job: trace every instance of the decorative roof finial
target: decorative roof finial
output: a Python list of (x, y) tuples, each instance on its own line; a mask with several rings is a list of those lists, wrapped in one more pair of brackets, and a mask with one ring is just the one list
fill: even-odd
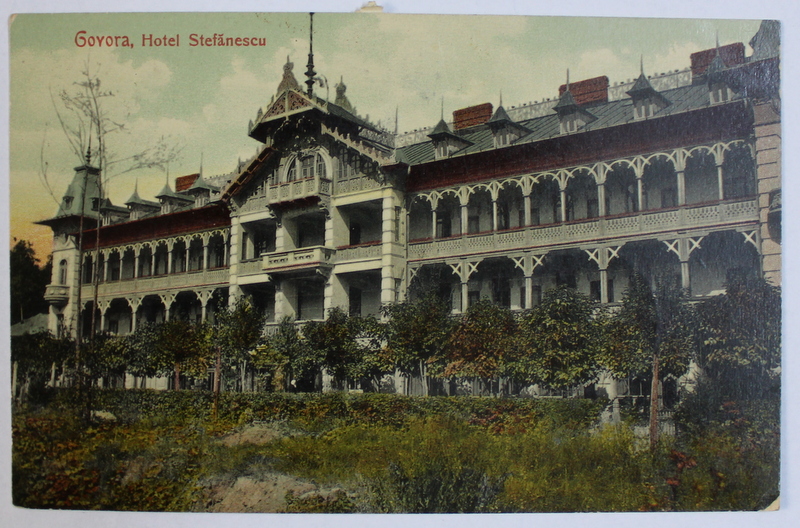
[(567, 68), (566, 73), (566, 90), (564, 91), (569, 91), (570, 88), (569, 87), (570, 82), (569, 79), (569, 68)]
[(199, 173), (199, 177), (202, 177), (203, 171), (203, 150), (201, 150), (200, 164)]
[(640, 74), (643, 75), (644, 75), (643, 62), (643, 54), (640, 54)]
[(500, 90), (499, 97), (499, 107), (501, 107), (503, 106), (502, 99), (502, 90)]
[(443, 120), (444, 112), (444, 98), (442, 95), (441, 100), (441, 117), (440, 115), (441, 120)]
[(395, 119), (395, 121), (394, 134), (397, 135), (399, 131), (398, 127), (399, 119), (399, 106), (396, 106)]
[(309, 98), (313, 98), (313, 90), (314, 78), (316, 74), (314, 70), (313, 55), (313, 17), (314, 13), (310, 11), (310, 44), (308, 58), (307, 70), (305, 74), (308, 79), (304, 82), (307, 86), (307, 94)]

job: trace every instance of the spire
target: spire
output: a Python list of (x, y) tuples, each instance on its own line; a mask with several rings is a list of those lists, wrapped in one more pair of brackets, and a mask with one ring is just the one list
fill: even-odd
[(289, 56), (287, 54), (287, 60), (283, 68), (284, 72), (283, 77), (278, 87), (277, 94), (279, 95), (287, 90), (291, 90), (300, 91), (300, 86), (293, 74), (293, 70), (294, 64), (290, 60)]
[(501, 107), (503, 106), (502, 99), (502, 90), (500, 90), (499, 97), (499, 107)]
[(307, 94), (309, 98), (313, 98), (313, 90), (314, 78), (316, 74), (314, 70), (313, 53), (313, 17), (314, 13), (310, 11), (310, 44), (308, 58), (307, 70), (305, 74), (308, 79), (304, 82), (307, 86)]
[(399, 110), (399, 106), (396, 106), (395, 119), (395, 121), (394, 134), (397, 135), (399, 131), (398, 125), (399, 121), (399, 114), (398, 116)]
[(444, 98), (442, 95), (441, 100), (441, 113), (440, 118), (442, 122), (444, 121), (444, 117), (443, 119), (444, 113)]
[(643, 54), (640, 54), (640, 75), (644, 75), (643, 62)]
[(199, 173), (199, 177), (202, 178), (203, 172), (203, 150), (201, 150), (200, 163)]

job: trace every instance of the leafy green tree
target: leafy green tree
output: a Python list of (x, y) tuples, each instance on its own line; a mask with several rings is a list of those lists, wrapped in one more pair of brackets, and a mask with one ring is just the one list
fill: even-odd
[(58, 373), (64, 363), (74, 358), (75, 344), (70, 338), (57, 338), (48, 332), (40, 332), (32, 334), (25, 334), (11, 337), (11, 362), (16, 365), (16, 378), (14, 382), (21, 395), (41, 391), (54, 373), (53, 368)]
[(48, 313), (48, 303), (44, 299), (45, 290), (50, 281), (52, 264), (50, 257), (44, 266), (40, 266), (32, 245), (30, 241), (14, 239), (16, 243), (11, 250), (9, 263), (10, 275), (10, 308), (11, 324), (15, 324), (38, 313)]
[(521, 381), (540, 384), (558, 390), (589, 382), (597, 378), (598, 356), (600, 352), (602, 315), (596, 313), (599, 307), (586, 296), (566, 286), (547, 291), (540, 304), (524, 316), (520, 325), (520, 349), (518, 357), (508, 362), (507, 369), (510, 375)]
[(297, 326), (291, 318), (286, 317), (279, 324), (275, 333), (270, 336), (263, 345), (257, 347), (253, 360), (256, 365), (267, 370), (272, 380), (274, 390), (285, 390), (311, 392), (315, 390), (317, 375), (321, 367), (321, 356), (319, 352), (312, 349), (299, 331)]
[(81, 357), (85, 376), (92, 381), (103, 379), (108, 382), (125, 374), (131, 361), (131, 349), (128, 345), (128, 339), (124, 336), (118, 336), (105, 334), (95, 336), (91, 341), (82, 344)]
[[(231, 371), (234, 367), (239, 371), (242, 381), (241, 387), (244, 391), (244, 378), (253, 354), (263, 337), (264, 327), (266, 316), (262, 313), (245, 297), (241, 297), (230, 309), (216, 313), (212, 339), (219, 359), (220, 368), (225, 364)], [(219, 373), (215, 373), (215, 386), (218, 385)]]
[(128, 360), (127, 371), (136, 377), (150, 377), (157, 376), (161, 371), (170, 367), (169, 360), (157, 346), (159, 329), (157, 325), (150, 323), (142, 323), (137, 327), (135, 332), (124, 337), (124, 341), (127, 352)]
[(762, 279), (749, 279), (741, 278), (726, 284), (726, 294), (707, 299), (699, 305), (697, 311), (701, 322), (700, 335), (700, 347), (698, 361), (706, 376), (712, 378), (724, 398), (739, 399), (756, 397), (774, 391), (780, 382), (781, 350), (781, 290)]
[(348, 315), (342, 308), (337, 307), (330, 310), (325, 321), (311, 321), (304, 326), (303, 333), (310, 348), (318, 353), (320, 366), (325, 369), (336, 379), (343, 382), (360, 380), (364, 378), (377, 378), (383, 373), (380, 362), (373, 361), (378, 349), (377, 343), (380, 338), (380, 330), (374, 318), (364, 318)]
[(182, 373), (189, 376), (200, 376), (206, 373), (210, 365), (212, 354), (210, 334), (210, 327), (204, 324), (195, 324), (180, 320), (172, 320), (160, 324), (157, 328), (154, 345), (161, 363), (160, 374), (165, 375), (170, 372), (174, 373), (174, 390), (180, 390), (180, 377)]
[(514, 350), (517, 330), (517, 324), (511, 311), (493, 304), (487, 300), (481, 300), (469, 307), (467, 311), (455, 324), (450, 334), (445, 351), (444, 377), (479, 378), (485, 383), (499, 376), (503, 371), (503, 365), (507, 358), (515, 356)]
[[(447, 306), (435, 296), (430, 295), (415, 302), (408, 302), (385, 306), (382, 310), (386, 318), (385, 333), (386, 342), (382, 354), (386, 363), (397, 369), (406, 377), (418, 376), (422, 379), (424, 387), (428, 388), (428, 373), (431, 361), (440, 355), (445, 348), (453, 324)], [(433, 370), (437, 373), (437, 368), (433, 365)]]
[(658, 404), (658, 384), (665, 375), (679, 376), (685, 373), (694, 354), (697, 325), (694, 311), (680, 290), (663, 283), (658, 284), (654, 293), (643, 277), (635, 274), (623, 298), (622, 308), (609, 322), (605, 336), (605, 349), (601, 357), (601, 364), (617, 377), (638, 376), (651, 378), (650, 429), (650, 441), (653, 448), (658, 438), (657, 418)]

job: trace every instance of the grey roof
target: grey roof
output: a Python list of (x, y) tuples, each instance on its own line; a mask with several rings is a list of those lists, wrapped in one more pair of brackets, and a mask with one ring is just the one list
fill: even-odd
[(219, 191), (219, 187), (212, 185), (205, 181), (202, 175), (199, 175), (198, 177), (192, 185), (186, 192), (190, 193), (196, 190), (207, 190), (213, 192)]
[(165, 198), (188, 202), (194, 201), (194, 199), (190, 197), (173, 192), (170, 187), (169, 184), (165, 184), (164, 188), (155, 196), (160, 199)]
[[(668, 99), (671, 104), (657, 111), (654, 118), (681, 113), (710, 106), (707, 84), (696, 84), (656, 93)], [(633, 101), (629, 98), (593, 105), (590, 112), (596, 119), (583, 127), (581, 131), (595, 130), (620, 125), (634, 121)], [(518, 122), (518, 124), (526, 128), (529, 132), (516, 140), (513, 144), (529, 143), (548, 139), (561, 135), (559, 115), (555, 113)], [(484, 124), (460, 130), (452, 134), (463, 140), (473, 143), (452, 154), (457, 156), (495, 149), (492, 133), (488, 125)], [(396, 155), (397, 161), (413, 165), (434, 161), (434, 153), (433, 140), (397, 148)]]
[(636, 80), (630, 90), (629, 89), (626, 93), (632, 97), (641, 93), (650, 93), (655, 92), (654, 88), (650, 82), (642, 72)]
[(578, 106), (576, 102), (569, 89), (567, 88), (561, 95), (558, 102), (554, 107), (555, 111), (559, 111), (563, 109), (568, 109), (573, 108)]
[(138, 193), (138, 189), (135, 188), (134, 192), (131, 196), (124, 204), (130, 206), (135, 205), (139, 205), (156, 208), (158, 208), (161, 206), (156, 202), (141, 199)]
[(501, 104), (496, 110), (494, 114), (486, 123), (493, 123), (512, 122), (512, 121), (505, 110)]
[(452, 135), (453, 133), (447, 123), (442, 118), (429, 135), (428, 133), (429, 137), (439, 136), (437, 135), (447, 134)]

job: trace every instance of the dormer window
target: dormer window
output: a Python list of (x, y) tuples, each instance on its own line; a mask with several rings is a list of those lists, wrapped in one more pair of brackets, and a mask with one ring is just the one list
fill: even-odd
[(654, 117), (656, 113), (670, 105), (670, 102), (662, 94), (655, 90), (643, 71), (632, 87), (627, 93), (631, 97), (633, 104), (633, 116), (634, 120), (642, 120)]
[(64, 196), (63, 199), (63, 205), (64, 209), (70, 209), (72, 205), (73, 199), (73, 197), (69, 196)]
[(99, 209), (99, 198), (95, 197), (91, 199), (91, 210), (94, 211), (98, 211)]
[(579, 118), (577, 114), (572, 114), (574, 115), (567, 116), (562, 119), (560, 125), (560, 130), (561, 134), (567, 134), (577, 132), (580, 127), (585, 124)]
[(509, 134), (507, 130), (502, 130), (497, 133), (494, 138), (495, 147), (502, 147), (507, 146), (510, 142), (509, 138)]
[(710, 96), (710, 104), (717, 104), (724, 103), (730, 101), (732, 97), (732, 93), (730, 89), (723, 83), (714, 83), (710, 88), (709, 94)]

